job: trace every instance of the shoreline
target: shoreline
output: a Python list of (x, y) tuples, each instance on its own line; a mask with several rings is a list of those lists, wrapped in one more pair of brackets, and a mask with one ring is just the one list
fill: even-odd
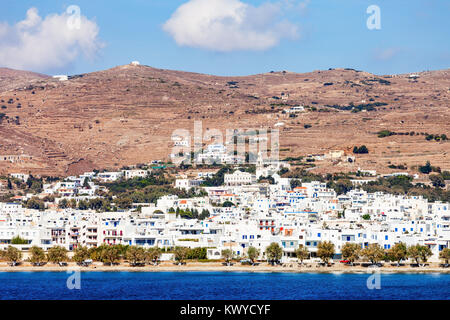
[(81, 267), (73, 263), (69, 263), (67, 267), (62, 267), (52, 264), (36, 267), (26, 264), (13, 267), (9, 266), (4, 263), (0, 263), (0, 272), (70, 272), (75, 270), (83, 272), (226, 272), (267, 273), (318, 273), (341, 274), (370, 274), (376, 272), (384, 274), (429, 274), (433, 273), (446, 274), (450, 274), (450, 268), (441, 268), (437, 266), (417, 267), (403, 266), (399, 267), (391, 266), (386, 266), (378, 268), (370, 268), (358, 266), (351, 266), (337, 265), (329, 267), (301, 267), (295, 266), (291, 267), (273, 266), (267, 264), (256, 266), (245, 266), (241, 265), (225, 266), (219, 263), (207, 263), (189, 262), (185, 265), (181, 266), (165, 263), (156, 266), (148, 265), (140, 267), (132, 267), (127, 265), (109, 266), (105, 266), (102, 264), (96, 263), (88, 267)]

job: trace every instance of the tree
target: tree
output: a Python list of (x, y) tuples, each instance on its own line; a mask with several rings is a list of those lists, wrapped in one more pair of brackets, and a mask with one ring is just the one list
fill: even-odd
[(29, 242), (28, 240), (24, 239), (19, 236), (16, 236), (11, 239), (11, 244), (16, 245), (28, 244)]
[(295, 254), (297, 258), (300, 262), (302, 265), (303, 263), (303, 261), (309, 257), (309, 252), (307, 248), (302, 244), (300, 244), (298, 248), (295, 250)]
[(282, 249), (277, 242), (273, 242), (266, 248), (265, 253), (268, 260), (272, 265), (279, 262), (281, 260), (282, 254)]
[(155, 265), (157, 265), (159, 258), (160, 260), (161, 255), (161, 251), (159, 248), (155, 247), (152, 247), (147, 250), (147, 257), (148, 261), (150, 261)]
[(9, 261), (15, 264), (21, 261), (22, 257), (22, 252), (18, 249), (14, 247), (10, 246), (5, 250), (4, 255), (4, 257)]
[(90, 184), (89, 186), (88, 178), (85, 178), (83, 182), (83, 188), (88, 189), (90, 189)]
[(31, 188), (33, 181), (33, 176), (30, 174), (26, 182), (27, 187), (30, 188)]
[(300, 187), (301, 185), (301, 181), (297, 179), (291, 179), (290, 185), (291, 187), (291, 189), (295, 189), (296, 187)]
[(40, 264), (46, 260), (46, 256), (44, 250), (41, 248), (37, 246), (34, 246), (30, 248), (30, 256), (29, 261), (33, 264)]
[(329, 187), (335, 190), (338, 195), (345, 194), (353, 189), (354, 187), (352, 183), (349, 179), (340, 179), (335, 182), (331, 182), (329, 183)]
[(412, 259), (418, 264), (420, 263), (420, 248), (419, 250), (420, 245), (416, 245), (408, 247), (407, 252), (408, 257)]
[(105, 264), (111, 265), (116, 263), (119, 261), (120, 257), (120, 252), (118, 247), (116, 246), (104, 246), (101, 250), (100, 257), (101, 261)]
[(69, 203), (67, 199), (63, 199), (58, 202), (58, 207), (61, 209), (65, 209), (69, 207), (69, 206), (68, 202)]
[(428, 160), (425, 166), (420, 166), (419, 169), (420, 172), (426, 174), (428, 174), (432, 172), (432, 168), (430, 163)]
[(47, 257), (48, 261), (53, 262), (51, 263), (57, 264), (61, 262), (64, 262), (68, 260), (67, 251), (67, 249), (61, 246), (54, 246), (48, 250)]
[(33, 197), (26, 202), (26, 206), (28, 209), (43, 210), (45, 209), (45, 203), (40, 199), (36, 197)]
[(356, 243), (350, 243), (348, 242), (343, 245), (341, 250), (343, 258), (349, 260), (351, 265), (353, 265), (354, 261), (358, 260), (361, 250), (361, 246)]
[(445, 264), (448, 264), (450, 259), (450, 249), (448, 248), (444, 248), (439, 254), (439, 258), (445, 262)]
[(106, 246), (102, 245), (98, 247), (92, 247), (88, 249), (89, 256), (90, 258), (91, 259), (95, 261), (101, 261), (101, 250)]
[(428, 246), (421, 246), (419, 252), (420, 253), (420, 257), (421, 261), (425, 264), (428, 260), (433, 254), (431, 250)]
[(399, 266), (401, 261), (407, 258), (408, 254), (407, 253), (407, 248), (405, 243), (399, 242), (400, 243), (396, 243), (392, 248), (388, 250), (388, 257), (393, 261), (397, 261), (397, 266)]
[(198, 247), (190, 249), (189, 250), (188, 259), (200, 260), (201, 259), (207, 259), (207, 249), (203, 247)]
[(127, 259), (130, 263), (130, 265), (136, 265), (140, 263), (145, 262), (146, 258), (146, 254), (145, 250), (142, 247), (132, 246), (128, 248), (126, 252), (126, 257)]
[(184, 262), (187, 258), (189, 254), (189, 248), (183, 247), (176, 247), (174, 250), (174, 256), (176, 261), (180, 264), (184, 264)]
[(210, 217), (210, 213), (209, 210), (205, 209), (204, 208), (199, 216), (199, 220), (203, 220)]
[(260, 250), (252, 246), (250, 246), (247, 251), (247, 254), (249, 259), (252, 263), (253, 265), (255, 262), (255, 260), (257, 260), (260, 254)]
[(333, 243), (329, 241), (323, 241), (318, 244), (317, 256), (326, 264), (328, 264), (329, 260), (334, 256), (335, 252), (335, 248)]
[(131, 198), (127, 197), (118, 197), (115, 201), (116, 204), (119, 208), (124, 209), (128, 209), (132, 207), (133, 200)]
[(229, 265), (234, 256), (234, 254), (232, 250), (230, 249), (226, 249), (221, 251), (221, 255), (225, 260), (228, 265)]
[(369, 153), (369, 152), (368, 148), (364, 145), (363, 145), (360, 147), (355, 146), (353, 150), (353, 153), (356, 154), (365, 154)]
[(432, 175), (429, 177), (431, 181), (433, 186), (437, 188), (444, 188), (446, 184), (444, 178), (440, 175)]
[(410, 246), (407, 250), (408, 255), (411, 259), (415, 260), (416, 263), (420, 265), (420, 262), (426, 263), (428, 259), (428, 258), (432, 256), (432, 253), (429, 247), (417, 244), (417, 245)]
[(73, 261), (78, 262), (76, 263), (81, 263), (86, 260), (89, 259), (90, 255), (89, 250), (87, 247), (80, 246), (76, 248), (75, 247), (74, 252)]
[(375, 243), (371, 244), (366, 248), (362, 250), (362, 256), (369, 260), (372, 264), (376, 264), (384, 258), (385, 254), (384, 250), (383, 250), (379, 244)]
[(225, 201), (222, 205), (222, 207), (232, 207), (234, 206), (233, 202), (229, 201)]

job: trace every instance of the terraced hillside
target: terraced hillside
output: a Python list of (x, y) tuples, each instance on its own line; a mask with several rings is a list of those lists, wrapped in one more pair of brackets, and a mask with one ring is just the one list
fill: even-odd
[[(317, 165), (316, 171), (324, 172), (339, 171), (352, 171), (358, 167), (389, 172), (388, 164), (406, 164), (408, 168), (431, 161), (433, 165), (450, 169), (450, 141), (426, 140), (426, 134), (445, 135), (450, 136), (450, 70), (423, 72), (412, 78), (408, 75), (379, 76), (351, 69), (337, 69), (300, 74), (288, 72), (275, 72), (243, 77), (224, 77), (157, 69), (145, 66), (124, 65), (103, 71), (73, 76), (66, 82), (50, 78), (33, 78), (12, 88), (0, 83), (0, 155), (31, 155), (32, 160), (13, 162), (0, 162), (0, 172), (24, 171), (51, 175), (75, 173), (94, 168), (115, 168), (125, 165), (148, 162), (153, 159), (167, 159), (172, 149), (171, 135), (174, 129), (189, 129), (192, 133), (194, 120), (202, 120), (204, 131), (219, 129), (225, 134), (226, 129), (274, 128), (276, 123), (280, 129), (281, 157), (328, 153), (331, 150), (344, 150), (350, 153), (355, 145), (367, 145), (370, 154), (357, 155), (357, 163), (350, 164), (325, 162)], [(290, 118), (283, 110), (296, 105), (310, 106), (304, 112)], [(376, 134), (383, 129), (397, 134), (381, 138)]]

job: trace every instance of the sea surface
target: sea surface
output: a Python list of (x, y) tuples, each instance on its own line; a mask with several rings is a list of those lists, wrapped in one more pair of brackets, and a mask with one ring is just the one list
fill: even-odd
[(388, 300), (403, 299), (450, 299), (450, 274), (375, 274), (378, 278), (369, 278), (372, 274), (336, 274), (314, 273), (255, 273), (233, 272), (83, 272), (76, 274), (61, 272), (0, 272), (0, 299), (51, 300), (113, 300), (117, 299), (150, 300), (314, 300), (349, 300), (372, 299)]

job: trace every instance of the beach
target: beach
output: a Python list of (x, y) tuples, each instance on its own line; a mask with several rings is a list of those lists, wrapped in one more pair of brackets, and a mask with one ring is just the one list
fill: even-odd
[(87, 267), (81, 267), (70, 261), (67, 266), (61, 266), (49, 263), (43, 266), (37, 267), (25, 262), (18, 266), (11, 267), (5, 262), (0, 262), (0, 272), (64, 272), (76, 270), (84, 272), (166, 272), (252, 272), (269, 273), (273, 272), (278, 273), (369, 273), (377, 272), (386, 273), (450, 273), (450, 268), (441, 268), (438, 263), (431, 263), (427, 266), (423, 267), (412, 267), (408, 265), (398, 267), (386, 264), (382, 267), (376, 268), (357, 266), (351, 266), (337, 263), (329, 267), (322, 266), (318, 267), (314, 265), (310, 267), (305, 266), (300, 266), (296, 263), (289, 263), (285, 266), (278, 265), (274, 266), (266, 263), (262, 263), (257, 266), (243, 265), (237, 263), (231, 266), (225, 266), (220, 262), (189, 262), (185, 265), (174, 265), (173, 262), (164, 262), (156, 266), (152, 265), (138, 266), (130, 266), (126, 263), (112, 266), (106, 266), (101, 263), (95, 262), (91, 265)]

